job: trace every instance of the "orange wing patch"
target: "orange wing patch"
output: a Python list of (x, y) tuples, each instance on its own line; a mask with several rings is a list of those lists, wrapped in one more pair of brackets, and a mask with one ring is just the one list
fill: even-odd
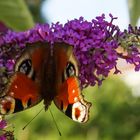
[(84, 100), (83, 96), (82, 96), (80, 87), (78, 79), (76, 76), (71, 76), (73, 77), (69, 77), (60, 88), (60, 92), (59, 90), (58, 94), (54, 100), (54, 102), (58, 108), (64, 112), (67, 116), (71, 118), (75, 121), (77, 121), (81, 123), (86, 122), (88, 119), (89, 113), (89, 109), (91, 105), (92, 104)]

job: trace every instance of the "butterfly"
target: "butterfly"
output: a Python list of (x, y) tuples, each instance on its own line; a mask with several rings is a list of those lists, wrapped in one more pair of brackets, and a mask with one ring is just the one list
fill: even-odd
[(9, 80), (9, 82), (6, 87), (3, 93), (3, 96), (0, 97), (0, 115), (6, 115), (12, 113), (16, 113), (32, 107), (34, 106), (43, 100), (45, 106), (45, 110), (47, 110), (52, 101), (62, 112), (73, 120), (81, 123), (87, 121), (89, 117), (89, 111), (91, 104), (85, 100), (80, 87), (80, 82), (78, 78), (79, 72), (78, 67), (78, 63), (75, 56), (73, 52), (73, 47), (65, 43), (57, 43), (51, 44), (46, 42), (42, 43), (43, 42), (37, 42), (39, 43), (28, 44), (26, 48), (21, 55), (16, 61), (14, 68), (14, 73)]

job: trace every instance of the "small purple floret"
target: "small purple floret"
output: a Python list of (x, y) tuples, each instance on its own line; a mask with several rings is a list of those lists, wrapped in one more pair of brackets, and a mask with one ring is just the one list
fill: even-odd
[(1, 135), (0, 138), (0, 140), (6, 140), (6, 139), (5, 135)]
[(0, 129), (4, 129), (7, 125), (7, 122), (4, 120), (0, 120)]

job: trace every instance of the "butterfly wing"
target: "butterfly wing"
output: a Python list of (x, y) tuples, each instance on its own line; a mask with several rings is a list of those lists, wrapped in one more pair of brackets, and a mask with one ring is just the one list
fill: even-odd
[[(59, 81), (57, 91), (57, 96), (55, 96), (54, 101), (55, 105), (63, 112), (69, 117), (75, 121), (81, 122), (79, 123), (86, 122), (88, 119), (89, 113), (89, 109), (91, 105), (91, 104), (85, 101), (83, 96), (82, 95), (78, 78), (77, 79), (78, 73), (78, 65), (75, 57), (74, 56), (72, 48), (67, 54), (63, 55), (62, 60), (60, 58), (62, 56), (59, 56), (59, 61), (63, 63), (63, 66), (59, 67), (58, 66), (59, 75), (58, 75), (60, 78), (63, 77), (61, 81)], [(68, 47), (70, 46), (66, 46), (64, 47)], [(58, 56), (57, 54), (54, 56)], [(58, 52), (56, 51), (55, 51), (56, 53)], [(61, 54), (63, 53), (58, 53)], [(65, 60), (65, 64), (64, 62)]]
[(41, 84), (42, 72), (44, 60), (44, 56), (48, 56), (47, 52), (48, 46), (47, 48), (48, 44), (46, 43), (35, 43), (37, 44), (29, 45), (27, 48), (23, 53), (19, 59), (17, 61), (15, 67), (15, 73), (11, 78), (9, 84), (8, 84), (6, 89), (4, 92), (4, 96), (0, 98), (0, 114), (4, 114), (15, 113), (21, 111), (25, 109), (33, 106), (40, 102), (42, 98), (40, 93), (41, 89)]
[(58, 108), (62, 111), (69, 117), (75, 121), (82, 123), (83, 122), (87, 122), (89, 114), (89, 109), (91, 105), (89, 102), (85, 101), (83, 96), (79, 87), (80, 86), (77, 77), (73, 76), (74, 77), (69, 77), (63, 84), (60, 89), (60, 93), (61, 92), (54, 100), (55, 103)]

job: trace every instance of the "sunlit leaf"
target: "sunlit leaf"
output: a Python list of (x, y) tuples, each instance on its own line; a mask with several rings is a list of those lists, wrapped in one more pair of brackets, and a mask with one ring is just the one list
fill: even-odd
[(25, 0), (0, 0), (0, 21), (4, 22), (7, 26), (15, 30), (25, 30), (30, 28), (34, 26), (34, 23), (31, 15), (24, 1)]
[(43, 7), (43, 2), (45, 1), (46, 3), (47, 0), (25, 0), (26, 3), (32, 15), (35, 22), (39, 22), (40, 23), (46, 22), (46, 21), (42, 15), (41, 10), (42, 5)]
[(130, 16), (130, 20), (131, 24), (135, 26), (137, 23), (140, 17), (140, 0), (128, 0), (128, 4)]

